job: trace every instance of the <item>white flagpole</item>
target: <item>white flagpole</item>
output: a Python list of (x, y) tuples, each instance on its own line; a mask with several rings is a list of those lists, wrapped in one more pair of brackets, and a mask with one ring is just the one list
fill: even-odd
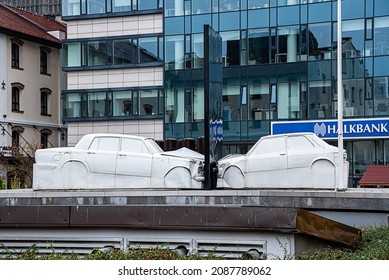
[(338, 124), (338, 157), (339, 161), (338, 168), (338, 184), (337, 189), (344, 190), (344, 175), (343, 152), (343, 96), (342, 73), (342, 25), (341, 0), (337, 0), (337, 102)]

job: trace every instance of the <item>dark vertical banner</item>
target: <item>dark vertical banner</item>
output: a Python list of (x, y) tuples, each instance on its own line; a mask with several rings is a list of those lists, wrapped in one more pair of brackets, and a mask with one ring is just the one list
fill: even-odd
[(204, 120), (205, 152), (205, 165), (204, 169), (205, 175), (204, 189), (215, 189), (217, 182), (217, 162), (220, 158), (222, 154), (223, 124), (222, 111), (222, 40), (218, 33), (213, 30), (209, 25), (204, 25), (204, 110)]

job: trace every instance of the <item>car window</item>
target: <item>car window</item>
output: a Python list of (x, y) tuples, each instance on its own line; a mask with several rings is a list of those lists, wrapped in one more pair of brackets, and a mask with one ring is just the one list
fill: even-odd
[(148, 151), (145, 145), (142, 140), (134, 139), (129, 139), (123, 138), (122, 141), (121, 148), (121, 152), (138, 153), (148, 153)]
[(312, 142), (311, 142), (304, 136), (289, 136), (287, 140), (288, 150), (292, 152), (294, 151), (298, 151), (309, 150), (315, 149), (315, 147)]
[(269, 153), (281, 153), (285, 152), (285, 148), (284, 137), (277, 137), (275, 138), (263, 139), (259, 144), (256, 150), (256, 153), (264, 154)]
[(96, 137), (92, 142), (89, 148), (89, 150), (109, 151), (118, 151), (119, 143), (119, 138), (109, 137)]

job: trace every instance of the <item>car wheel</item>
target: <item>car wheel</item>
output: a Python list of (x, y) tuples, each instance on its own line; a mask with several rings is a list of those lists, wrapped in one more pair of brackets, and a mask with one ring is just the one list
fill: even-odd
[(223, 179), (227, 186), (235, 189), (240, 189), (245, 187), (244, 177), (240, 169), (236, 167), (229, 167), (225, 172), (223, 176)]
[(170, 173), (165, 175), (165, 179), (164, 182), (166, 188), (186, 189), (191, 188), (191, 178), (190, 173), (187, 169), (183, 168), (175, 168), (168, 172)]
[(85, 165), (80, 162), (67, 162), (63, 167), (61, 171), (62, 180), (61, 181), (65, 189), (77, 189), (86, 188), (87, 186), (88, 171), (85, 166)]
[(312, 184), (313, 188), (335, 188), (336, 184), (335, 171), (335, 167), (330, 161), (326, 160), (319, 160), (314, 163), (312, 167)]

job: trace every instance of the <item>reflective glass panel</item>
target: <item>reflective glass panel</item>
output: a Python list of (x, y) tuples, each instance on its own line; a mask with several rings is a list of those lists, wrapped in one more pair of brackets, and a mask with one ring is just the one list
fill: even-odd
[(165, 39), (165, 69), (171, 70), (178, 69), (184, 69), (184, 36), (166, 36)]
[(240, 0), (219, 0), (219, 11), (222, 12), (232, 11), (239, 10), (240, 8)]
[(138, 1), (138, 9), (141, 10), (157, 9), (158, 7), (158, 1), (156, 0), (142, 0)]
[(383, 77), (381, 78), (375, 78), (374, 81), (374, 115), (379, 116), (388, 116), (389, 114), (389, 78), (387, 77)]
[(131, 6), (131, 0), (112, 0), (113, 7), (113, 11), (115, 12), (119, 12), (130, 11), (132, 9)]
[(113, 92), (113, 116), (131, 116), (132, 114), (132, 95), (131, 91), (121, 91), (119, 92)]
[(90, 66), (105, 65), (106, 63), (106, 41), (96, 41), (94, 42), (88, 42), (88, 65)]
[(287, 25), (298, 24), (299, 22), (299, 6), (293, 6), (291, 7), (283, 7), (278, 9), (278, 24), (281, 25)]
[(268, 27), (269, 23), (269, 10), (267, 9), (261, 9), (257, 10), (250, 10), (248, 13), (248, 27), (249, 29), (253, 28)]
[(127, 64), (138, 63), (138, 60), (136, 40), (130, 39), (127, 39), (123, 40), (117, 40), (113, 42), (114, 55), (113, 59), (113, 63), (116, 64)]
[(142, 115), (153, 115), (158, 114), (158, 91), (156, 90), (140, 90), (139, 93), (140, 102), (139, 103), (140, 107), (139, 114)]
[(64, 44), (64, 66), (67, 67), (73, 67), (81, 66), (81, 44), (77, 42), (78, 43), (68, 43)]
[(104, 92), (101, 92), (97, 93), (89, 93), (89, 105), (88, 103), (89, 112), (88, 116), (91, 117), (99, 117), (106, 116), (106, 111), (105, 113), (106, 107), (106, 93)]
[(106, 0), (88, 0), (87, 3), (87, 13), (90, 14), (97, 14), (104, 13), (106, 12), (105, 3)]
[(374, 54), (377, 55), (385, 55), (389, 54), (389, 17), (383, 17), (379, 18), (375, 18), (374, 21)]
[(157, 37), (152, 37), (148, 38), (140, 38), (139, 41), (139, 53), (140, 63), (155, 62), (159, 60), (158, 55), (158, 41)]
[(81, 5), (80, 4), (80, 0), (63, 0), (62, 3), (62, 15), (65, 16), (71, 16), (80, 15), (80, 9)]
[(374, 4), (374, 12), (375, 16), (389, 15), (389, 8), (388, 1), (386, 0), (375, 0)]
[(81, 94), (79, 93), (73, 93), (71, 94), (64, 94), (63, 97), (64, 99), (63, 104), (63, 114), (65, 118), (80, 117), (81, 115)]
[(331, 19), (331, 2), (327, 2), (325, 3), (321, 3), (309, 5), (308, 6), (309, 23), (319, 22), (330, 21)]
[(230, 13), (224, 13), (220, 14), (220, 31), (232, 30), (236, 30), (239, 29), (240, 25), (239, 26), (240, 20), (240, 13), (238, 12), (234, 12)]
[(257, 29), (253, 30), (249, 30), (248, 36), (249, 38), (249, 60), (248, 64), (254, 64), (269, 63), (269, 33), (268, 29)]
[(199, 14), (210, 13), (211, 11), (211, 0), (192, 0), (192, 14)]

